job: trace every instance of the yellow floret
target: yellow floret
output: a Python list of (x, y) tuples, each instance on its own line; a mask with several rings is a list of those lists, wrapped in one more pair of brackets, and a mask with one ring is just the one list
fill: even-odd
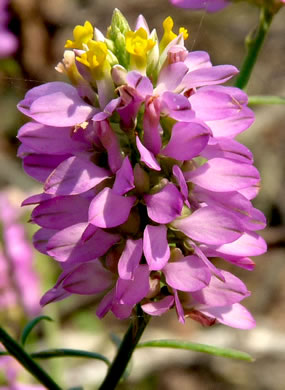
[(136, 56), (142, 57), (146, 57), (147, 54), (149, 50), (150, 50), (154, 47), (155, 43), (152, 39), (148, 39), (148, 35), (145, 29), (141, 27), (136, 31), (135, 32), (131, 31), (127, 32), (126, 35), (126, 48), (127, 52)]
[(80, 62), (88, 67), (92, 70), (104, 67), (108, 51), (107, 48), (106, 44), (103, 42), (91, 40), (87, 43), (87, 48), (89, 49), (80, 56), (76, 57), (77, 61)]
[(65, 48), (79, 49), (83, 49), (83, 44), (87, 44), (93, 38), (94, 32), (92, 24), (88, 21), (84, 22), (84, 26), (78, 25), (74, 28), (73, 33), (74, 41), (68, 40), (67, 41), (65, 45)]
[[(160, 52), (162, 52), (169, 43), (177, 37), (177, 33), (176, 35), (172, 30), (174, 25), (173, 19), (169, 16), (163, 21), (163, 25), (164, 33), (159, 45), (160, 49)], [(180, 27), (179, 32), (179, 34), (182, 34), (184, 39), (187, 39), (188, 37), (188, 31), (184, 27)]]

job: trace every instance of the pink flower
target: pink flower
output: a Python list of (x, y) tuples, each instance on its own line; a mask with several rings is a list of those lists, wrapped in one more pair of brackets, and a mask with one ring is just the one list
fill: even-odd
[[(104, 35), (87, 22), (74, 30), (74, 41), (67, 41), (68, 50), (58, 70), (66, 72), (74, 86), (60, 82), (48, 83), (30, 90), (19, 104), (19, 109), (33, 120), (20, 129), (18, 137), (22, 143), (19, 150), (26, 172), (43, 184), (44, 193), (29, 197), (23, 205), (37, 204), (30, 219), (41, 227), (34, 237), (34, 245), (40, 252), (50, 255), (59, 262), (62, 272), (55, 286), (43, 296), (41, 303), (45, 304), (66, 298), (72, 294), (103, 295), (96, 313), (101, 318), (110, 310), (120, 319), (129, 317), (135, 304), (141, 304), (144, 311), (155, 316), (175, 308), (181, 322), (190, 317), (208, 325), (216, 321), (235, 327), (250, 328), (255, 324), (253, 318), (239, 302), (250, 295), (243, 283), (233, 275), (217, 268), (210, 259), (218, 257), (250, 271), (255, 263), (248, 257), (264, 253), (267, 245), (255, 231), (265, 227), (265, 219), (262, 213), (251, 205), (251, 199), (257, 195), (260, 180), (251, 152), (233, 138), (249, 127), (254, 119), (254, 114), (247, 106), (247, 95), (239, 89), (220, 85), (237, 75), (238, 69), (229, 65), (213, 66), (207, 53), (202, 51), (188, 52), (184, 45), (188, 33), (182, 28), (177, 36), (172, 30), (174, 21), (168, 17), (164, 22), (164, 34), (159, 44), (155, 32), (150, 32), (143, 16), (138, 17), (136, 30), (132, 33), (118, 10), (109, 33), (114, 45), (106, 45)], [(121, 39), (111, 31), (121, 28)], [(121, 18), (120, 26), (114, 26), (116, 18)]]

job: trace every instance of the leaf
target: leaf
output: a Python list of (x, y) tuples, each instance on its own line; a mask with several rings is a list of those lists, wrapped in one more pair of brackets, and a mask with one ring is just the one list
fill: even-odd
[(31, 357), (33, 358), (42, 359), (54, 358), (65, 357), (77, 357), (94, 359), (103, 361), (104, 362), (109, 366), (110, 365), (110, 361), (104, 356), (100, 354), (95, 352), (91, 352), (80, 350), (61, 348), (57, 349), (51, 349), (38, 352), (31, 353)]
[(202, 344), (176, 340), (153, 340), (138, 344), (136, 348), (154, 347), (165, 348), (169, 348), (189, 350), (193, 351), (206, 353), (217, 356), (234, 359), (247, 361), (252, 362), (255, 360), (249, 354), (237, 350), (225, 348), (218, 347)]
[(40, 321), (45, 320), (50, 321), (54, 321), (50, 317), (42, 315), (43, 316), (39, 316), (33, 319), (24, 327), (21, 337), (21, 345), (24, 346), (27, 339), (29, 335), (34, 328)]

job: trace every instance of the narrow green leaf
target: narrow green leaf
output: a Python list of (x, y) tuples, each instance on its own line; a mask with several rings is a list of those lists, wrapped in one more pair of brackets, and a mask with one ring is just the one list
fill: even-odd
[(98, 353), (72, 349), (61, 348), (59, 349), (51, 349), (33, 353), (31, 353), (31, 357), (39, 359), (57, 358), (62, 357), (77, 357), (95, 359), (100, 360), (104, 362), (109, 366), (110, 365), (110, 361), (104, 356)]
[(7, 351), (12, 356), (29, 372), (46, 388), (50, 390), (62, 390), (60, 386), (40, 367), (23, 348), (23, 347), (14, 340), (4, 329), (0, 327), (0, 340), (3, 345)]
[(232, 349), (218, 347), (196, 343), (186, 341), (172, 340), (152, 340), (154, 341), (149, 341), (138, 344), (136, 348), (154, 347), (165, 348), (169, 348), (189, 350), (193, 351), (206, 353), (217, 356), (234, 359), (242, 360), (251, 362), (255, 360), (247, 353)]
[(261, 96), (249, 96), (249, 102), (248, 100), (249, 105), (266, 105), (285, 104), (285, 97), (273, 96), (265, 96), (259, 95)]
[(21, 337), (21, 345), (24, 346), (27, 339), (29, 335), (34, 328), (40, 321), (45, 320), (49, 321), (53, 321), (50, 317), (42, 315), (32, 319), (24, 328)]

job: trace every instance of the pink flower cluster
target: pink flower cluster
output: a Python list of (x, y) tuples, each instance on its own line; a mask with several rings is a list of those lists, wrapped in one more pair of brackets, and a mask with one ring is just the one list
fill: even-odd
[(33, 88), (19, 104), (19, 110), (32, 119), (20, 129), (18, 137), (22, 144), (19, 151), (26, 173), (43, 183), (44, 192), (26, 199), (24, 205), (37, 204), (31, 215), (32, 221), (41, 227), (34, 237), (34, 244), (40, 252), (50, 255), (59, 262), (62, 272), (55, 286), (44, 295), (41, 304), (61, 300), (72, 294), (104, 294), (96, 313), (101, 318), (111, 310), (120, 319), (129, 317), (135, 305), (139, 303), (144, 311), (153, 316), (159, 316), (175, 307), (180, 322), (184, 322), (186, 317), (191, 317), (206, 325), (211, 325), (216, 321), (234, 327), (246, 329), (254, 326), (254, 318), (239, 302), (250, 295), (244, 283), (229, 272), (217, 268), (212, 260), (217, 257), (237, 266), (252, 271), (255, 263), (249, 258), (266, 252), (266, 243), (255, 231), (265, 227), (265, 219), (262, 213), (251, 205), (251, 201), (258, 193), (260, 180), (251, 152), (233, 138), (249, 127), (254, 119), (254, 114), (247, 106), (247, 95), (239, 89), (220, 85), (238, 73), (237, 69), (229, 65), (213, 66), (207, 53), (202, 51), (188, 52), (183, 43), (188, 33), (183, 27), (178, 35), (174, 34), (172, 18), (164, 20), (164, 35), (159, 43), (155, 30), (150, 32), (145, 20), (140, 16), (133, 32), (119, 11), (115, 11), (107, 38), (88, 22), (74, 29), (74, 41), (67, 41), (64, 59), (56, 68), (67, 74), (74, 85), (63, 82), (52, 82)]
[(19, 220), (22, 213), (20, 209), (13, 204), (10, 199), (11, 193), (2, 191), (0, 194), (0, 225), (2, 229), (2, 238), (3, 242), (0, 248), (0, 269), (1, 273), (0, 288), (0, 311), (11, 309), (21, 305), (25, 312), (29, 316), (33, 316), (38, 314), (40, 310), (40, 306), (37, 299), (40, 295), (38, 278), (33, 267), (33, 248), (29, 242), (23, 225)]

